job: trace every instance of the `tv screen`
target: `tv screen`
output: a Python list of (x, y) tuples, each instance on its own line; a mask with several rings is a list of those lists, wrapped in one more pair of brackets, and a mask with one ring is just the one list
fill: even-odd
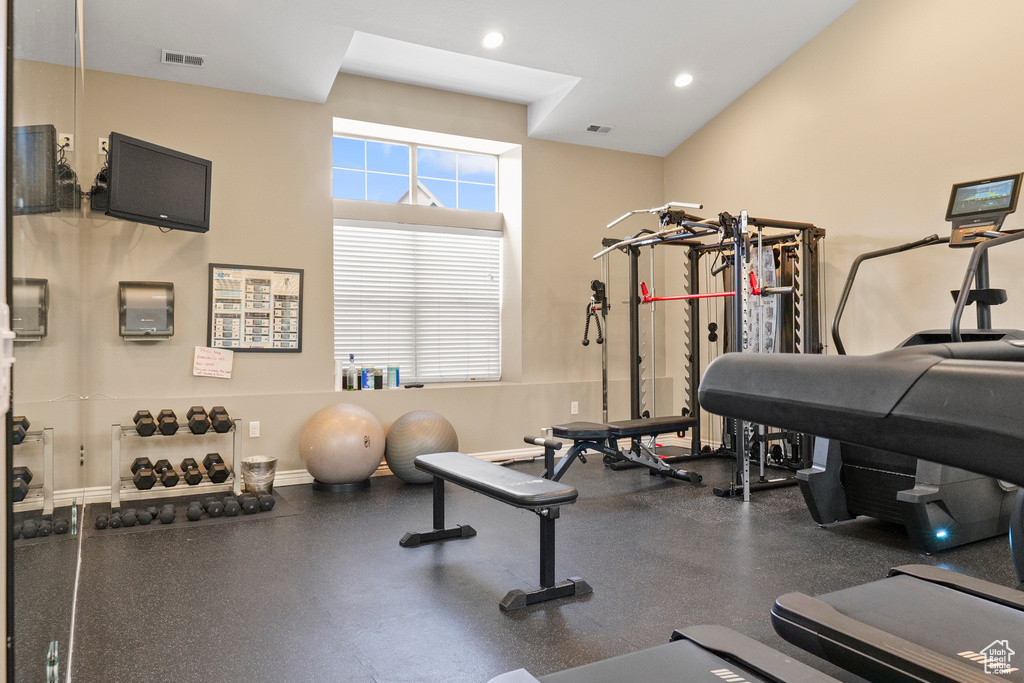
[(106, 214), (117, 218), (174, 229), (208, 232), (210, 222), (210, 198), (212, 163), (207, 160), (113, 132), (108, 140), (108, 185), (109, 201)]
[(11, 203), (13, 215), (18, 215), (53, 212), (58, 210), (57, 202), (56, 181), (57, 134), (54, 125), (17, 126), (13, 132), (12, 177), (12, 194)]
[(992, 213), (1011, 213), (1015, 210), (1021, 183), (1021, 174), (957, 184), (953, 186), (945, 220), (960, 219)]

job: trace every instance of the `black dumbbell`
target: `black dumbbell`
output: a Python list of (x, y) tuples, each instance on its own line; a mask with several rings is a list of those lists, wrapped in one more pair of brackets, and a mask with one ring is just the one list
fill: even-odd
[(189, 429), (193, 434), (204, 434), (210, 429), (211, 425), (210, 419), (203, 406), (192, 406), (187, 412), (186, 417)]
[(145, 511), (145, 512), (149, 513), (152, 519), (158, 519), (160, 511), (156, 506), (148, 506)]
[(272, 510), (276, 502), (273, 495), (264, 493), (257, 496), (261, 511), (268, 511)]
[(15, 502), (23, 501), (27, 495), (32, 477), (31, 470), (27, 467), (16, 467), (13, 469), (12, 492), (12, 500)]
[(161, 482), (165, 487), (173, 487), (180, 481), (180, 477), (169, 461), (165, 459), (160, 459), (154, 466), (153, 470), (158, 475)]
[(170, 524), (174, 522), (176, 515), (174, 507), (172, 504), (166, 504), (161, 509), (158, 516), (162, 524)]
[(156, 417), (157, 428), (160, 433), (167, 436), (175, 435), (179, 427), (176, 416), (173, 410), (169, 409), (162, 409)]
[(228, 478), (229, 472), (219, 453), (208, 453), (204, 459), (203, 465), (206, 470), (207, 475), (211, 482), (216, 483), (222, 483)]
[(14, 523), (12, 529), (12, 536), (15, 541), (21, 536), (22, 530), (22, 523)]
[(191, 486), (198, 485), (202, 480), (202, 472), (200, 471), (198, 462), (193, 458), (185, 458), (180, 464), (180, 469), (183, 475), (184, 481)]
[(108, 517), (105, 515), (99, 515), (95, 521), (95, 528), (98, 530), (102, 530), (108, 528)]
[(204, 507), (206, 511), (213, 519), (221, 516), (224, 514), (224, 505), (222, 501), (210, 496), (204, 503)]
[(138, 512), (133, 508), (128, 508), (122, 512), (121, 518), (122, 520), (122, 526), (127, 527), (132, 527), (138, 522)]
[(122, 518), (120, 512), (113, 512), (108, 519), (108, 528), (120, 528), (122, 525)]
[(227, 496), (223, 499), (224, 511), (224, 515), (230, 517), (238, 516), (241, 510), (241, 507), (236, 499), (231, 496)]
[(39, 529), (37, 523), (33, 520), (26, 520), (22, 526), (22, 536), (27, 539), (36, 538)]
[(15, 416), (13, 419), (11, 436), (13, 445), (18, 445), (22, 443), (30, 427), (30, 421), (24, 416)]
[(202, 504), (198, 501), (192, 501), (189, 505), (186, 512), (187, 519), (191, 521), (197, 521), (202, 517), (203, 511)]
[(147, 509), (138, 511), (137, 516), (137, 523), (140, 525), (148, 525), (152, 523), (154, 517)]
[(211, 425), (215, 432), (220, 433), (225, 433), (231, 430), (233, 423), (227, 411), (223, 406), (215, 406), (209, 411), (208, 415)]
[(38, 527), (38, 536), (43, 537), (47, 537), (51, 535), (53, 531), (53, 525), (51, 521), (44, 519), (39, 522)]
[(70, 526), (69, 521), (65, 518), (59, 518), (53, 522), (53, 527), (54, 533), (58, 535), (62, 535), (68, 533)]
[(137, 432), (140, 436), (147, 437), (154, 434), (157, 426), (156, 421), (149, 410), (138, 410), (133, 417), (133, 421)]
[(247, 514), (252, 514), (260, 512), (260, 504), (258, 499), (250, 493), (244, 493), (237, 497), (240, 506), (245, 512)]
[(141, 457), (134, 460), (131, 467), (134, 485), (141, 490), (146, 490), (150, 489), (155, 485), (157, 478), (151, 462), (148, 457)]

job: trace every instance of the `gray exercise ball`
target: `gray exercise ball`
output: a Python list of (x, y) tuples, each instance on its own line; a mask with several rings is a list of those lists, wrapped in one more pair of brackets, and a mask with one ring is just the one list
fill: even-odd
[(356, 483), (368, 479), (378, 467), (383, 457), (385, 439), (383, 427), (373, 414), (362, 407), (350, 404), (336, 404), (325, 408), (314, 414), (303, 427), (299, 441), (299, 454), (306, 468), (319, 483), (330, 484)]
[(459, 444), (457, 434), (453, 426), (442, 416), (432, 411), (418, 410), (404, 414), (393, 423), (387, 431), (385, 453), (386, 462), (393, 473), (406, 483), (418, 484), (429, 483), (433, 480), (431, 475), (415, 468), (414, 459), (417, 455), (454, 451), (458, 451)]

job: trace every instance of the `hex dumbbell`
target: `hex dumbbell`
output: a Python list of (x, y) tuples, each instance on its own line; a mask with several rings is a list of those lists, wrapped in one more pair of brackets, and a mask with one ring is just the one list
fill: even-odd
[(31, 470), (27, 467), (16, 467), (13, 469), (12, 492), (12, 501), (19, 502), (24, 500), (28, 492), (30, 483), (33, 477)]
[(175, 507), (171, 504), (165, 504), (161, 509), (158, 517), (162, 524), (170, 524), (174, 522), (176, 515)]
[(147, 456), (134, 459), (131, 468), (133, 475), (133, 482), (136, 487), (141, 490), (146, 490), (150, 489), (155, 485), (157, 478), (151, 462)]
[(223, 500), (224, 510), (224, 515), (230, 517), (238, 516), (241, 510), (241, 507), (237, 499), (232, 496), (225, 496)]
[(231, 430), (233, 423), (226, 409), (222, 406), (214, 406), (208, 413), (210, 423), (215, 432), (220, 433), (225, 433)]
[(228, 477), (229, 471), (219, 453), (208, 453), (203, 461), (203, 465), (211, 482), (216, 483), (223, 483)]
[(173, 410), (169, 409), (162, 409), (156, 418), (157, 428), (160, 433), (166, 436), (170, 436), (175, 434), (179, 427), (176, 416)]
[(191, 486), (198, 485), (202, 480), (202, 472), (200, 471), (198, 462), (193, 458), (185, 458), (180, 464), (180, 469), (186, 483)]
[(216, 518), (222, 516), (224, 513), (224, 503), (220, 500), (214, 497), (209, 497), (204, 502), (205, 511), (209, 514), (211, 518)]
[(30, 421), (24, 416), (15, 416), (13, 419), (11, 436), (13, 445), (18, 445), (22, 443), (30, 427)]
[(133, 421), (137, 432), (140, 436), (146, 437), (151, 436), (155, 433), (157, 426), (156, 421), (149, 410), (138, 410), (133, 417)]
[(261, 511), (259, 500), (251, 494), (247, 493), (239, 494), (237, 501), (246, 514), (253, 514)]
[(189, 521), (199, 521), (204, 511), (202, 504), (198, 501), (192, 501), (188, 506), (186, 512), (186, 516)]
[(192, 406), (187, 412), (186, 417), (189, 430), (194, 434), (204, 434), (210, 429), (211, 425), (210, 419), (205, 409), (201, 406)]
[(165, 459), (160, 459), (154, 466), (153, 470), (158, 476), (161, 483), (166, 487), (173, 487), (180, 481), (180, 477), (169, 461)]

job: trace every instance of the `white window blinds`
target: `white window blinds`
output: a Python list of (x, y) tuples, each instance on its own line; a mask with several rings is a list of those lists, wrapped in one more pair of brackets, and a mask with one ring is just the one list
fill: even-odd
[(496, 381), (500, 379), (500, 292), (501, 233), (404, 226), (373, 227), (355, 226), (338, 219), (334, 227), (335, 358), (345, 360), (354, 353), (357, 366), (400, 366), (401, 383), (425, 383), (471, 381)]

